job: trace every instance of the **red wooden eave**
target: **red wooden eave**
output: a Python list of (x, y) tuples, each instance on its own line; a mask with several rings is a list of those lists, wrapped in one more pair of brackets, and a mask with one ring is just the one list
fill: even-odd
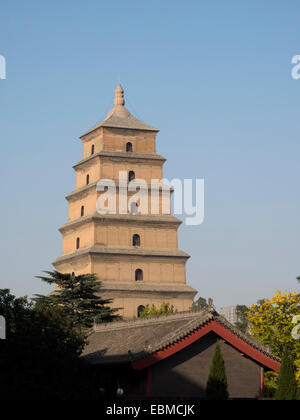
[(212, 331), (222, 338), (242, 353), (246, 355), (259, 363), (263, 366), (268, 368), (278, 373), (280, 369), (280, 363), (250, 345), (234, 334), (217, 321), (213, 320), (200, 327), (177, 342), (166, 347), (139, 360), (133, 361), (131, 364), (133, 368), (139, 371), (156, 363), (172, 355), (185, 348)]

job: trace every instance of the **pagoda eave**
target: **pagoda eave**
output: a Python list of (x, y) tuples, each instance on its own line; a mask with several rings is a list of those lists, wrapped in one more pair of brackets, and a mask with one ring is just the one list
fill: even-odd
[(150, 215), (136, 215), (128, 214), (124, 215), (118, 214), (108, 214), (102, 215), (96, 212), (90, 215), (84, 216), (79, 219), (73, 220), (65, 224), (59, 228), (60, 234), (66, 231), (87, 223), (93, 222), (97, 223), (110, 222), (127, 223), (137, 225), (141, 224), (143, 225), (147, 224), (160, 225), (175, 225), (180, 226), (182, 222), (181, 220), (173, 216), (169, 215), (164, 216)]
[(140, 153), (129, 152), (131, 153), (125, 152), (106, 152), (102, 151), (94, 154), (84, 159), (83, 159), (74, 165), (73, 166), (74, 169), (85, 164), (86, 163), (98, 157), (103, 158), (113, 159), (114, 158), (121, 158), (125, 161), (127, 160), (131, 162), (135, 160), (139, 161), (143, 160), (154, 161), (165, 162), (166, 160), (165, 158), (160, 155), (156, 154)]
[(95, 246), (80, 249), (72, 253), (67, 254), (62, 256), (58, 258), (52, 263), (54, 266), (57, 264), (66, 262), (75, 259), (79, 257), (86, 256), (94, 254), (99, 255), (111, 255), (116, 256), (135, 257), (154, 258), (152, 257), (165, 258), (177, 258), (185, 260), (191, 257), (186, 253), (180, 250), (174, 250), (170, 249), (166, 250), (162, 250), (143, 248), (136, 247), (132, 248), (125, 248), (127, 247), (119, 248), (109, 247), (97, 245), (93, 245)]

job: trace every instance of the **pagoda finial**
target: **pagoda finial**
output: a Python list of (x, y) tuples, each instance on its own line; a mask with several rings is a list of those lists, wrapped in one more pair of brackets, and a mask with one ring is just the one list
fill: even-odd
[(125, 104), (124, 95), (124, 91), (120, 83), (119, 83), (116, 88), (115, 91), (114, 106), (124, 106)]

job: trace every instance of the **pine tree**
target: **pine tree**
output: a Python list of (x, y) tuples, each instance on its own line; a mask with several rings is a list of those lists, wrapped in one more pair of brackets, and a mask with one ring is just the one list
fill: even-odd
[(287, 348), (284, 351), (282, 358), (280, 371), (277, 384), (278, 386), (275, 395), (275, 400), (296, 400), (298, 396), (297, 382), (296, 382), (294, 365), (292, 356), (291, 355)]
[(49, 276), (38, 276), (36, 277), (49, 284), (54, 284), (57, 286), (56, 290), (49, 295), (36, 295), (35, 301), (37, 305), (47, 305), (45, 306), (57, 305), (62, 308), (65, 315), (71, 322), (74, 327), (81, 328), (89, 328), (93, 326), (94, 321), (98, 323), (103, 322), (109, 322), (121, 318), (114, 313), (120, 308), (113, 309), (108, 306), (112, 301), (112, 299), (102, 299), (98, 294), (101, 287), (101, 283), (94, 274), (85, 274), (77, 276), (70, 274), (64, 274), (56, 271), (52, 272), (48, 271), (43, 271)]
[(225, 368), (224, 361), (221, 351), (219, 342), (217, 342), (214, 354), (210, 368), (210, 373), (208, 378), (206, 390), (207, 398), (210, 400), (227, 400), (229, 396), (227, 388), (227, 381)]

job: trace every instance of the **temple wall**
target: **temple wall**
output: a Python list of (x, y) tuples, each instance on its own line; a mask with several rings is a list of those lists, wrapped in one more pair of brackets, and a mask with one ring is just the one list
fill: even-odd
[[(156, 397), (169, 398), (205, 398), (206, 394), (205, 390), (211, 363), (215, 349), (217, 337), (213, 332), (209, 334), (174, 355), (159, 362), (151, 367), (151, 395), (154, 399)], [(260, 366), (250, 359), (244, 356), (237, 350), (225, 342), (221, 340), (220, 344), (222, 354), (224, 359), (228, 385), (228, 389), (230, 398), (254, 399), (260, 396)]]

